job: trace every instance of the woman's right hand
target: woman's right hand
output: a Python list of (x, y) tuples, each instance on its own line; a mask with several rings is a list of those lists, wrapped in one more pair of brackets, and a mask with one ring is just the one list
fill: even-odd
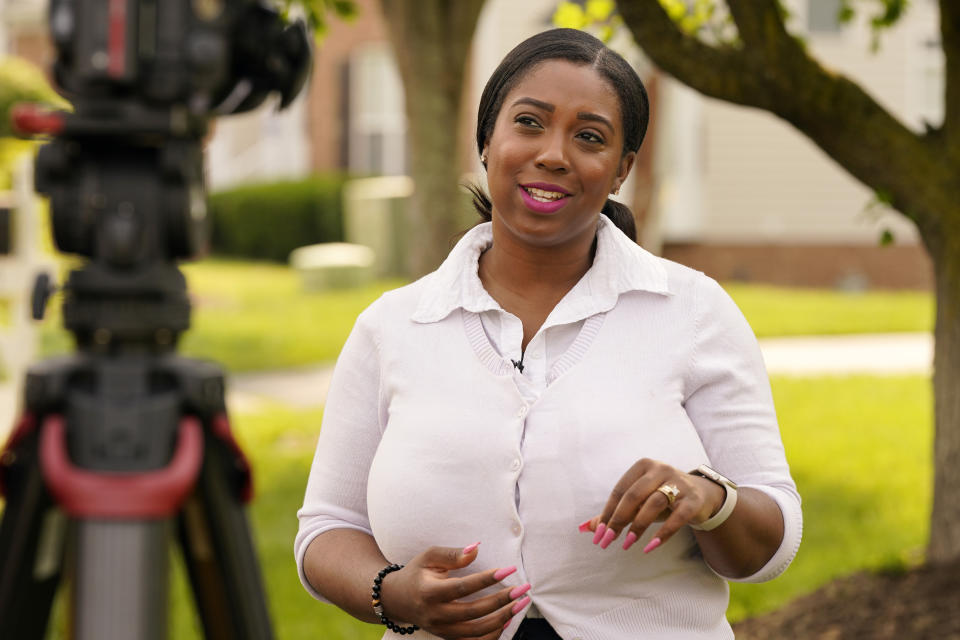
[(515, 571), (515, 567), (493, 569), (458, 577), (449, 577), (449, 571), (464, 568), (477, 558), (477, 544), (464, 548), (432, 547), (415, 557), (400, 570), (386, 575), (381, 584), (381, 602), (386, 616), (401, 626), (415, 624), (427, 632), (448, 640), (497, 638), (514, 615), (526, 608), (530, 601), (526, 593), (530, 587), (529, 583), (516, 587), (504, 587), (495, 593), (468, 601), (460, 600), (496, 584)]

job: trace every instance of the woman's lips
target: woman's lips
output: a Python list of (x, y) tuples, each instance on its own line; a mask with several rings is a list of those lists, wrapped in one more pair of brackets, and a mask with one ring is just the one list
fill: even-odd
[(534, 212), (547, 214), (556, 212), (567, 204), (568, 197), (566, 196), (548, 201), (539, 200), (535, 198), (522, 186), (518, 185), (521, 197), (527, 208)]

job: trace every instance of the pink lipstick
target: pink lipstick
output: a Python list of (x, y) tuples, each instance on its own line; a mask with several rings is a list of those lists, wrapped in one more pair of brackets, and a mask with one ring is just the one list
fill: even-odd
[[(524, 185), (518, 185), (521, 197), (527, 208), (533, 212), (547, 214), (554, 213), (566, 205), (569, 194), (563, 189), (557, 186), (544, 183), (531, 183)], [(562, 197), (546, 201), (536, 199), (527, 189), (531, 189), (566, 194)]]

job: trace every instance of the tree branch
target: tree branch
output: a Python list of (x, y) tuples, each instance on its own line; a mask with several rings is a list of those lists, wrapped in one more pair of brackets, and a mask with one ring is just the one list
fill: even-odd
[(944, 130), (950, 155), (956, 162), (960, 162), (960, 4), (955, 0), (939, 0), (940, 12), (942, 47), (945, 55), (945, 111)]
[(752, 80), (747, 57), (743, 50), (727, 46), (721, 47), (710, 46), (694, 37), (686, 34), (675, 24), (657, 0), (621, 0), (618, 4), (619, 10), (636, 41), (660, 67), (686, 84), (707, 95), (746, 105), (746, 94), (754, 92), (743, 87)]
[(747, 48), (752, 49), (756, 52), (762, 51), (768, 55), (775, 54), (778, 49), (785, 46), (791, 49), (799, 46), (796, 41), (787, 32), (783, 21), (783, 17), (777, 0), (728, 0), (727, 4), (738, 30), (740, 36)]
[[(850, 173), (873, 190), (891, 196), (893, 206), (919, 224), (952, 208), (944, 199), (956, 194), (955, 177), (937, 141), (915, 135), (851, 80), (827, 71), (808, 55), (784, 29), (778, 15), (779, 29), (770, 23), (771, 0), (728, 0), (732, 12), (735, 6), (745, 27), (747, 48), (712, 47), (681, 32), (656, 0), (619, 0), (620, 12), (639, 45), (657, 65), (683, 83), (709, 96), (743, 105), (765, 109), (790, 122)], [(763, 43), (764, 49), (777, 55), (756, 55), (749, 49), (749, 41)], [(954, 0), (941, 0), (949, 5)]]

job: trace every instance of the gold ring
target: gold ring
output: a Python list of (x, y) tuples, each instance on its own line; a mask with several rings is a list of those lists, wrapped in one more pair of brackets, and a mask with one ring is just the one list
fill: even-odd
[(671, 505), (673, 504), (679, 495), (679, 490), (676, 486), (672, 484), (665, 483), (656, 489), (660, 492), (668, 499), (668, 504)]

